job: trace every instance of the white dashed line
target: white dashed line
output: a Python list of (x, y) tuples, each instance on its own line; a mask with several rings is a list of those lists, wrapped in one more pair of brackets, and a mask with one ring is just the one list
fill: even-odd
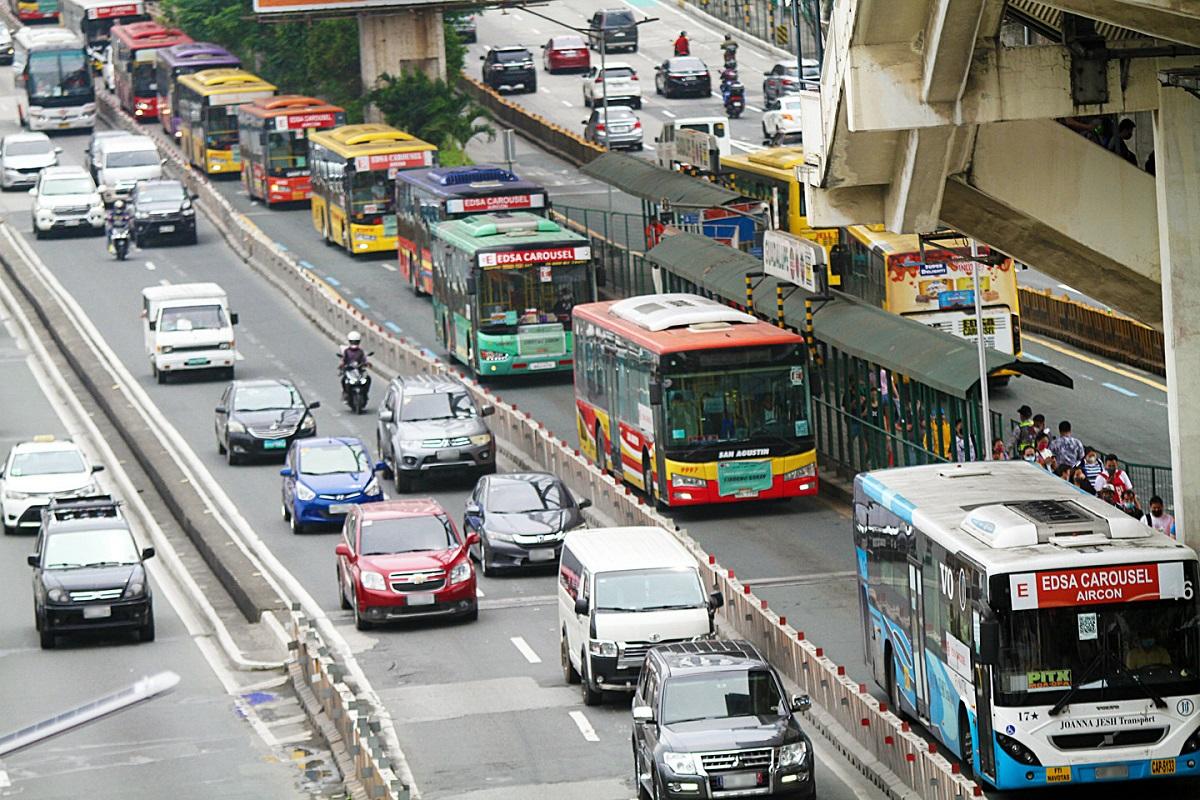
[(147, 270), (152, 271), (156, 270), (156, 266), (152, 261), (147, 261), (143, 264)]
[(522, 637), (517, 636), (509, 638), (511, 642), (527, 661), (532, 664), (537, 664), (542, 662), (541, 658), (539, 657)]
[(397, 272), (398, 270), (397, 266), (386, 262), (380, 262), (380, 266), (389, 271), (393, 272)]
[(763, 110), (759, 108), (752, 105), (746, 105), (746, 109), (760, 114)]
[(486, 596), (482, 589), (481, 589), (477, 587), (476, 594), (477, 598), (483, 598)]
[(531, 27), (530, 31), (535, 34), (540, 36), (541, 32), (539, 29)]
[(561, 100), (564, 106), (571, 107), (572, 107), (572, 103), (566, 100)]
[(593, 742), (598, 742), (599, 738), (590, 722), (582, 711), (576, 710), (569, 712), (569, 715), (574, 722), (586, 741)]
[(676, 115), (670, 111), (663, 108), (662, 112), (664, 115), (670, 118), (676, 118)]
[(6, 771), (0, 769), (0, 789), (8, 788), (12, 785)]

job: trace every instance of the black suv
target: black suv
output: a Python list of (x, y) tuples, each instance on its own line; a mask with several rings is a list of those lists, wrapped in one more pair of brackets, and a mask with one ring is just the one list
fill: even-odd
[(188, 193), (178, 180), (140, 180), (135, 186), (129, 198), (130, 207), (133, 218), (133, 229), (134, 243), (139, 247), (144, 247), (148, 241), (169, 239), (187, 244), (197, 244), (196, 216), (193, 201), (196, 195)]
[(108, 629), (135, 630), (143, 643), (155, 639), (151, 592), (144, 561), (154, 556), (154, 548), (139, 549), (117, 502), (105, 494), (68, 499), (53, 499), (44, 511), (35, 553), (28, 556), (28, 563), (33, 569), (35, 623), (43, 650), (54, 648), (57, 634)]
[(633, 701), (633, 747), (635, 789), (656, 798), (707, 798), (752, 795), (758, 797), (815, 798), (814, 756), (811, 742), (794, 715), (807, 710), (812, 703), (806, 694), (787, 700), (780, 676), (753, 644), (743, 641), (702, 640), (652, 647), (648, 653)]
[(599, 51), (601, 44), (605, 45), (605, 52), (613, 52), (619, 49), (635, 53), (638, 48), (638, 27), (632, 11), (625, 9), (606, 9), (594, 13), (590, 21), (587, 33), (590, 48)]
[(528, 49), (519, 46), (491, 47), (486, 54), (479, 57), (483, 61), (482, 78), (486, 85), (498, 92), (506, 88), (513, 89), (520, 87), (527, 93), (537, 92), (537, 79), (533, 56)]

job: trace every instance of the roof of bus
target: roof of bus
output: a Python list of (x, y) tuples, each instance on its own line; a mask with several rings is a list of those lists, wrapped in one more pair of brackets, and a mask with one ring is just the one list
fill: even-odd
[(112, 7), (117, 7), (123, 12), (122, 16), (130, 14), (124, 8), (132, 5), (137, 7), (132, 13), (137, 14), (145, 13), (144, 2), (130, 2), (130, 0), (62, 0), (62, 6), (74, 6), (85, 10)]
[(281, 94), (256, 99), (239, 107), (239, 114), (243, 113), (262, 118), (272, 118), (291, 114), (312, 113), (344, 113), (345, 109), (331, 104), (321, 99), (308, 96), (289, 94)]
[(428, 189), (434, 194), (445, 197), (487, 195), (502, 193), (533, 192), (546, 192), (543, 186), (523, 179), (511, 172), (494, 164), (477, 164), (468, 166), (443, 167), (409, 170), (397, 174), (397, 179)]
[(189, 43), (193, 40), (181, 30), (176, 28), (168, 28), (152, 21), (142, 21), (125, 24), (113, 25), (111, 31), (111, 36), (132, 50), (169, 47), (175, 45)]
[[(859, 474), (855, 481), (856, 503), (865, 495), (943, 544), (951, 552), (962, 552), (986, 567), (991, 574), (1116, 563), (1195, 559), (1194, 551), (1131, 517), (1122, 511), (1037, 466), (1021, 461), (993, 461), (962, 464), (941, 464), (880, 470)], [(996, 547), (960, 527), (969, 518), (983, 520), (983, 525), (994, 530), (992, 535), (1027, 541), (1030, 522), (1023, 522), (1024, 531), (1005, 528), (1024, 519), (999, 507), (1033, 501), (1069, 502), (1110, 527), (1111, 538), (1098, 543), (1093, 539), (1072, 544), (1043, 543)]]
[[(846, 227), (848, 234), (877, 252), (888, 255), (897, 254), (918, 253), (920, 249), (919, 236), (912, 234), (897, 234), (887, 230), (881, 225), (855, 225)], [(931, 242), (926, 245), (926, 250), (945, 249), (946, 243)], [(960, 246), (969, 247), (969, 238), (962, 237)], [(979, 245), (981, 252), (988, 252), (988, 247), (981, 242)]]
[[(575, 319), (590, 321), (604, 328), (618, 333), (624, 338), (658, 354), (663, 354), (700, 350), (803, 343), (802, 336), (762, 321), (732, 323), (724, 325), (674, 327), (663, 330), (652, 331), (632, 321), (619, 317), (611, 311), (617, 303), (626, 303), (634, 298), (616, 301), (606, 301), (575, 305), (573, 311)], [(647, 295), (636, 299), (649, 303), (672, 295)]]
[(21, 44), (25, 49), (38, 49), (52, 47), (78, 47), (82, 49), (84, 45), (82, 37), (75, 32), (56, 26), (51, 27), (23, 26), (14, 34), (14, 40)]
[(802, 146), (769, 148), (744, 154), (720, 156), (720, 164), (725, 167), (752, 172), (789, 182), (795, 180), (794, 168), (798, 165), (804, 163), (804, 151)]
[(157, 54), (158, 59), (176, 64), (189, 61), (204, 62), (215, 62), (222, 66), (239, 66), (241, 60), (219, 45), (207, 42), (188, 42), (175, 45), (159, 50)]
[(234, 68), (212, 68), (182, 76), (178, 79), (179, 83), (187, 86), (202, 96), (255, 91), (274, 91), (276, 87), (250, 72)]
[(373, 123), (340, 126), (334, 129), (318, 131), (310, 136), (310, 141), (314, 141), (344, 158), (351, 158), (358, 156), (429, 150), (436, 151), (437, 147), (391, 126)]
[(574, 247), (587, 243), (587, 239), (563, 228), (549, 219), (526, 212), (498, 212), (473, 215), (438, 223), (434, 228), (435, 236), (469, 253), (490, 249), (559, 244)]

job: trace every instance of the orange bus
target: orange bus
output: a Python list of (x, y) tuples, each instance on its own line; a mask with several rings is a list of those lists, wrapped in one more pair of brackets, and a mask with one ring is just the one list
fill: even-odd
[(600, 469), (644, 491), (648, 499), (667, 507), (736, 502), (816, 494), (818, 481), (805, 343), (803, 337), (708, 298), (690, 294), (654, 294), (573, 307), (574, 375), (577, 426), (581, 450)]
[(141, 121), (156, 119), (158, 115), (158, 98), (156, 78), (156, 50), (180, 44), (192, 43), (192, 39), (178, 29), (164, 27), (152, 21), (113, 25), (110, 32), (112, 44), (113, 81), (120, 107)]
[(301, 201), (309, 201), (311, 197), (311, 178), (308, 157), (308, 135), (310, 131), (334, 128), (345, 124), (345, 110), (316, 98), (297, 95), (278, 95), (261, 98), (238, 107), (239, 144), (242, 163), (241, 180), (251, 199), (260, 200), (269, 207), (275, 203)]

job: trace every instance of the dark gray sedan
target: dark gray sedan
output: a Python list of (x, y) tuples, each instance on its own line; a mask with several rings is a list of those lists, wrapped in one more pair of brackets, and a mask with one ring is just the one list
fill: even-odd
[(483, 476), (477, 483), (465, 506), (463, 534), (479, 533), (480, 541), (472, 555), (478, 559), (483, 575), (494, 575), (498, 568), (557, 564), (566, 532), (585, 524), (581, 511), (591, 505), (590, 499), (576, 500), (560, 479), (548, 473), (509, 473)]

